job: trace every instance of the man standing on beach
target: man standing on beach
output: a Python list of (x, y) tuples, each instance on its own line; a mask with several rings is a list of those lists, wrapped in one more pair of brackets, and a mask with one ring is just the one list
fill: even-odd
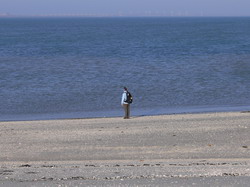
[(121, 105), (123, 106), (125, 114), (124, 117), (124, 119), (129, 119), (130, 115), (130, 105), (132, 102), (132, 95), (129, 93), (127, 88), (125, 87), (124, 86), (124, 91), (122, 95)]

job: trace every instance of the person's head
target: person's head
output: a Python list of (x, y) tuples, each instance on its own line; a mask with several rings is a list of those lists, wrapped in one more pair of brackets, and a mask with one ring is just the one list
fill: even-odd
[(128, 90), (125, 86), (124, 89), (126, 92)]

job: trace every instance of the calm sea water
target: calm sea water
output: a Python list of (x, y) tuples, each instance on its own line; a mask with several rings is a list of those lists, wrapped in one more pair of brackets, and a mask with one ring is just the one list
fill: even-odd
[(124, 115), (120, 102), (123, 86), (127, 86), (135, 98), (132, 107), (132, 115), (144, 115), (170, 113), (239, 110), (250, 110), (250, 18), (1, 18), (0, 23), (0, 120), (47, 119), (60, 118), (118, 116)]

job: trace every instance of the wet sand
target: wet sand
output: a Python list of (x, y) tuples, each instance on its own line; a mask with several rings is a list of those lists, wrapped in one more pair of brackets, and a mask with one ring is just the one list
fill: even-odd
[(66, 120), (30, 121), (6, 122), (0, 122), (0, 185), (7, 186), (67, 186), (135, 186), (139, 185), (154, 186), (161, 186), (200, 185), (209, 186), (214, 185), (225, 186), (233, 186), (249, 184), (250, 180), (250, 112), (231, 112), (226, 113), (186, 114), (171, 115), (134, 117), (128, 120), (120, 118), (74, 119)]

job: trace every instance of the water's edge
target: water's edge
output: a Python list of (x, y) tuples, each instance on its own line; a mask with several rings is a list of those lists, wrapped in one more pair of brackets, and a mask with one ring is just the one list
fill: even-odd
[[(246, 112), (250, 111), (250, 106), (244, 106), (240, 105), (238, 106), (205, 106), (183, 107), (172, 107), (166, 108), (140, 109), (136, 109), (131, 106), (131, 117), (150, 116), (162, 115), (185, 114), (205, 113), (224, 112)], [(46, 114), (40, 114), (18, 115), (0, 115), (0, 122), (9, 121), (24, 121), (49, 120), (78, 119), (101, 118), (123, 117), (123, 109), (121, 108), (120, 110), (106, 111), (81, 112), (62, 113)]]

